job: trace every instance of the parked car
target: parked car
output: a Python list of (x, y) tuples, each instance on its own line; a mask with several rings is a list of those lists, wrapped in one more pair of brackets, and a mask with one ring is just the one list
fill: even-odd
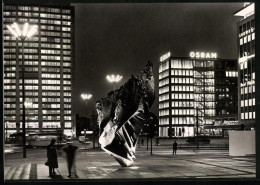
[[(198, 137), (198, 140), (199, 143), (208, 144), (210, 143), (210, 139), (205, 137)], [(196, 144), (196, 140), (197, 138), (196, 137), (192, 137), (190, 138), (189, 138), (185, 141), (188, 142), (190, 144)]]
[[(78, 139), (80, 143), (84, 143), (85, 139), (85, 136), (79, 136)], [(88, 139), (87, 137), (86, 140)]]
[(67, 142), (65, 143), (69, 144), (72, 144), (73, 143), (72, 138), (73, 137), (69, 136), (67, 138)]
[(79, 143), (81, 143), (85, 144), (85, 141), (87, 145), (91, 143), (91, 140), (90, 142), (89, 138), (86, 137), (86, 142), (85, 140), (85, 136), (79, 136), (78, 141), (79, 139)]

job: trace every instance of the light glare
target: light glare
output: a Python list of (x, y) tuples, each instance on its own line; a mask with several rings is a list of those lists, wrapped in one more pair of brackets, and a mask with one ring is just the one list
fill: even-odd
[(30, 28), (32, 29), (29, 29), (29, 25), (30, 24), (26, 23), (23, 25), (23, 29), (21, 32), (21, 30), (16, 22), (14, 22), (11, 26), (7, 25), (8, 30), (12, 33), (12, 35), (21, 40), (23, 40), (27, 38), (29, 38), (35, 34), (38, 30), (38, 26), (36, 25), (34, 25)]
[(38, 27), (39, 26), (35, 25), (28, 31), (27, 36), (29, 38), (34, 34), (37, 32), (38, 28)]
[(107, 75), (106, 78), (109, 82), (113, 83), (118, 82), (122, 79), (122, 76), (120, 75), (116, 75), (116, 77), (113, 73), (112, 75)]
[(91, 98), (92, 96), (92, 94), (81, 94), (82, 99), (86, 100)]
[(24, 102), (25, 107), (28, 107), (26, 108), (31, 107), (32, 107), (32, 104), (34, 103), (30, 102)]
[(23, 29), (23, 34), (21, 35), (26, 36), (27, 35), (29, 24), (27, 23), (25, 23)]
[(13, 23), (13, 26), (15, 30), (19, 37), (20, 35), (21, 37), (21, 33), (22, 34), (20, 29), (17, 23), (15, 23), (17, 22)]
[(11, 28), (8, 24), (7, 27), (8, 29), (13, 35), (14, 36), (17, 38), (20, 37), (18, 35), (13, 28)]

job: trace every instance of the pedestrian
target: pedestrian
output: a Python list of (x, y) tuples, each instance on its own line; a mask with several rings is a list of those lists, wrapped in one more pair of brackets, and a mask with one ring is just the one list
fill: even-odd
[(159, 145), (159, 138), (156, 138), (156, 143), (158, 147)]
[(78, 147), (74, 146), (70, 144), (68, 144), (68, 146), (64, 148), (63, 149), (66, 154), (67, 164), (69, 176), (68, 174), (68, 177), (72, 178), (71, 177), (71, 171), (73, 164), (74, 166), (75, 151), (76, 151)]
[(49, 176), (52, 177), (54, 175), (56, 175), (54, 168), (58, 168), (57, 154), (55, 145), (54, 145), (56, 141), (55, 139), (52, 139), (50, 143), (47, 147), (47, 156), (48, 160), (49, 172)]
[(142, 137), (141, 141), (142, 147), (144, 144), (144, 139)]
[(173, 156), (175, 154), (176, 155), (178, 145), (176, 141), (174, 141), (173, 146)]

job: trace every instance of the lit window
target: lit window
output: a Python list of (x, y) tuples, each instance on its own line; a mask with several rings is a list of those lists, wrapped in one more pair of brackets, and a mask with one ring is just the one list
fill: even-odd
[(248, 112), (246, 112), (245, 115), (245, 119), (248, 119)]
[(252, 40), (255, 40), (255, 33), (252, 33)]
[(71, 122), (65, 122), (65, 128), (70, 128), (71, 126)]
[(241, 37), (240, 41), (240, 45), (243, 45), (243, 39)]
[(248, 88), (247, 87), (243, 88), (245, 89), (245, 94), (249, 93), (248, 92)]
[(252, 41), (251, 40), (251, 35), (248, 35), (248, 42)]
[(244, 44), (247, 43), (247, 37), (245, 35), (244, 40)]

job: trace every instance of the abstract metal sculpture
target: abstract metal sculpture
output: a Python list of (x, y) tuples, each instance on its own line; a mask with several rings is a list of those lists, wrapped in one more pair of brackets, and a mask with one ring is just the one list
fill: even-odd
[(141, 74), (136, 77), (132, 75), (130, 79), (122, 86), (117, 90), (109, 92), (107, 98), (103, 98), (96, 103), (96, 109), (98, 113), (98, 119), (100, 131), (99, 143), (101, 144), (101, 148), (105, 151), (110, 155), (114, 156), (121, 166), (125, 166), (124, 167), (132, 165), (134, 161), (136, 148), (137, 140), (140, 134), (143, 125), (149, 121), (149, 110), (153, 103), (155, 98), (154, 87), (154, 81), (152, 67), (152, 65), (149, 61), (145, 70), (141, 72)]

